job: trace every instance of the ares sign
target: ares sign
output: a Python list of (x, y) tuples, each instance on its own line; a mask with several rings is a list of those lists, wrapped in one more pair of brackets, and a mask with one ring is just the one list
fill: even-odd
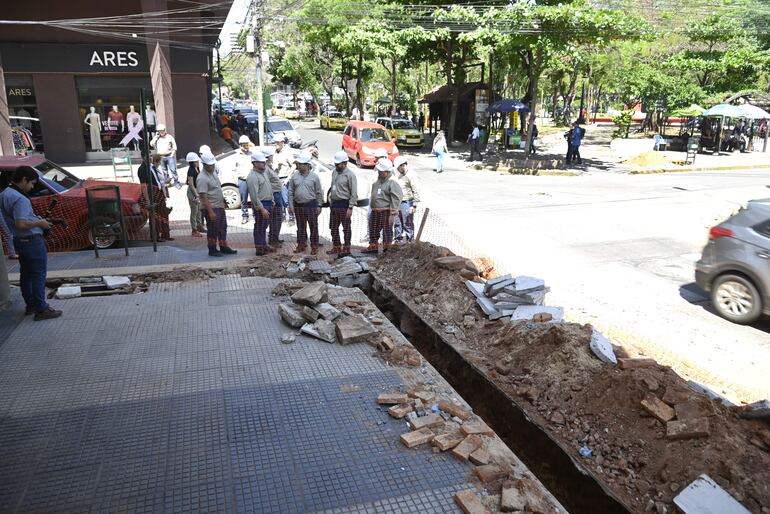
[(96, 65), (104, 67), (112, 67), (125, 68), (127, 67), (134, 68), (138, 67), (139, 63), (137, 59), (137, 52), (133, 51), (113, 51), (107, 50), (101, 51), (95, 50), (92, 54), (89, 65), (92, 66)]
[(112, 44), (108, 45), (33, 43), (0, 43), (0, 54), (2, 58), (2, 67), (4, 72), (72, 73), (145, 73), (149, 72), (149, 64), (146, 46), (140, 45), (132, 45)]

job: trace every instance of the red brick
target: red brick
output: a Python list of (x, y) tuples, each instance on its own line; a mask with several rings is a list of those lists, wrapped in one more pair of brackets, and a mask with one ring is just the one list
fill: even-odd
[(383, 405), (390, 405), (407, 403), (409, 400), (408, 394), (394, 393), (381, 393), (377, 399), (377, 403)]
[(469, 410), (463, 407), (450, 402), (444, 401), (440, 401), (438, 404), (438, 408), (443, 411), (446, 412), (452, 416), (455, 416), (463, 420), (467, 419), (472, 415), (472, 411)]
[(427, 428), (436, 427), (443, 425), (444, 421), (439, 414), (432, 413), (425, 416), (416, 418), (415, 420), (411, 422), (413, 430), (419, 430), (423, 428)]
[(657, 365), (657, 363), (654, 359), (648, 358), (618, 358), (618, 364), (621, 369), (629, 369), (648, 368)]
[(693, 438), (708, 437), (710, 433), (709, 430), (709, 422), (707, 418), (697, 418), (681, 421), (669, 421), (666, 426), (666, 435), (667, 439), (671, 440), (688, 439)]
[(466, 435), (471, 435), (475, 434), (484, 435), (494, 435), (494, 432), (487, 424), (480, 420), (474, 420), (472, 421), (466, 422), (461, 425), (461, 431)]
[(389, 408), (388, 412), (393, 418), (400, 419), (407, 415), (408, 413), (413, 411), (413, 408), (411, 404), (407, 404), (403, 404), (395, 405)]
[(669, 386), (666, 389), (662, 399), (664, 402), (672, 406), (679, 403), (683, 403), (689, 401), (692, 396), (691, 392), (688, 390)]
[(454, 498), (456, 503), (458, 504), (465, 514), (490, 514), (490, 512), (483, 504), (477, 495), (471, 490), (464, 490), (455, 494)]
[(452, 450), (453, 455), (461, 460), (468, 460), (471, 453), (472, 453), (483, 445), (483, 441), (479, 435), (469, 435), (461, 443)]
[(485, 465), (477, 466), (474, 470), (474, 474), (485, 484), (489, 482), (492, 482), (507, 475), (508, 474), (507, 470), (496, 464), (487, 464)]
[(454, 448), (464, 440), (465, 436), (459, 433), (446, 433), (448, 434), (443, 434), (434, 438), (432, 442), (433, 446), (436, 446), (439, 450), (444, 451)]
[(703, 401), (690, 401), (676, 404), (674, 408), (676, 413), (676, 417), (679, 421), (691, 419), (708, 417), (710, 415), (714, 414), (711, 404)]
[(406, 446), (410, 448), (429, 442), (435, 437), (434, 433), (428, 428), (423, 428), (423, 429), (402, 434), (400, 437), (401, 442)]
[(489, 453), (484, 448), (479, 448), (473, 452), (469, 455), (469, 459), (473, 464), (478, 465), (484, 465), (489, 464)]
[(649, 396), (641, 402), (642, 407), (646, 410), (653, 416), (662, 422), (665, 423), (671, 420), (675, 417), (675, 410), (654, 396)]

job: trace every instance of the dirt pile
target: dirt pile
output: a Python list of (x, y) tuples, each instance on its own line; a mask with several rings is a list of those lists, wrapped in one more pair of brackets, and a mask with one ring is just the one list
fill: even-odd
[[(770, 513), (770, 428), (763, 422), (740, 419), (735, 411), (692, 391), (683, 379), (668, 368), (654, 364), (649, 367), (629, 369), (604, 364), (594, 357), (588, 346), (592, 331), (591, 325), (486, 321), (459, 273), (434, 266), (433, 258), (448, 255), (448, 250), (420, 243), (381, 258), (376, 271), (422, 318), (492, 380), (534, 420), (619, 497), (636, 511), (674, 512), (672, 498), (703, 472), (709, 475), (752, 512)], [(660, 405), (679, 421), (707, 420), (708, 436), (678, 439), (667, 438), (667, 423), (658, 419), (642, 406), (643, 399)], [(445, 331), (447, 325), (455, 326), (457, 330)]]
[(623, 163), (631, 166), (648, 167), (664, 166), (668, 163), (664, 155), (659, 152), (649, 152), (644, 152), (635, 156)]

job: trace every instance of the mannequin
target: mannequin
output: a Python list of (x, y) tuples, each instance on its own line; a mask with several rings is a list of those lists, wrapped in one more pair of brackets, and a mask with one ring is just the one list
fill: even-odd
[(113, 105), (111, 110), (107, 116), (110, 123), (111, 130), (117, 132), (119, 126), (120, 128), (119, 132), (121, 133), (125, 132), (125, 122), (123, 113), (119, 111), (117, 105)]
[(145, 107), (145, 116), (147, 124), (147, 131), (151, 139), (153, 137), (156, 130), (157, 121), (157, 117), (156, 113), (148, 102)]
[[(135, 111), (134, 105), (129, 106), (129, 111), (126, 116), (126, 123), (129, 133), (134, 127), (142, 125), (141, 115)], [(138, 150), (138, 139), (133, 139), (131, 143), (134, 150)]]
[(89, 126), (91, 149), (93, 151), (103, 151), (101, 140), (101, 122), (100, 115), (95, 112), (95, 107), (91, 106), (90, 109), (90, 113), (85, 116), (84, 123)]

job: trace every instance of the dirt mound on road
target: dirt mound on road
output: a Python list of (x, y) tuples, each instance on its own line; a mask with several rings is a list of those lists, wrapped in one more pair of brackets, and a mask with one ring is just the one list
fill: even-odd
[[(706, 473), (753, 512), (766, 514), (770, 499), (770, 429), (766, 423), (738, 418), (735, 411), (690, 390), (685, 381), (669, 368), (657, 365), (636, 369), (623, 369), (600, 362), (588, 348), (593, 328), (589, 325), (523, 322), (511, 323), (486, 320), (458, 272), (440, 268), (433, 263), (434, 258), (450, 255), (446, 249), (427, 244), (415, 244), (384, 255), (377, 263), (377, 273), (439, 334), (447, 334), (447, 324), (457, 328), (444, 338), (516, 401), (535, 422), (618, 496), (636, 511), (673, 509), (672, 498), (702, 473)], [(641, 401), (653, 397), (676, 407), (677, 419), (708, 418), (709, 437), (675, 440), (666, 438), (666, 424), (653, 417), (641, 405)]]
[(663, 165), (669, 164), (664, 155), (658, 152), (644, 152), (637, 155), (628, 160), (623, 163), (631, 166), (648, 167), (665, 166)]

